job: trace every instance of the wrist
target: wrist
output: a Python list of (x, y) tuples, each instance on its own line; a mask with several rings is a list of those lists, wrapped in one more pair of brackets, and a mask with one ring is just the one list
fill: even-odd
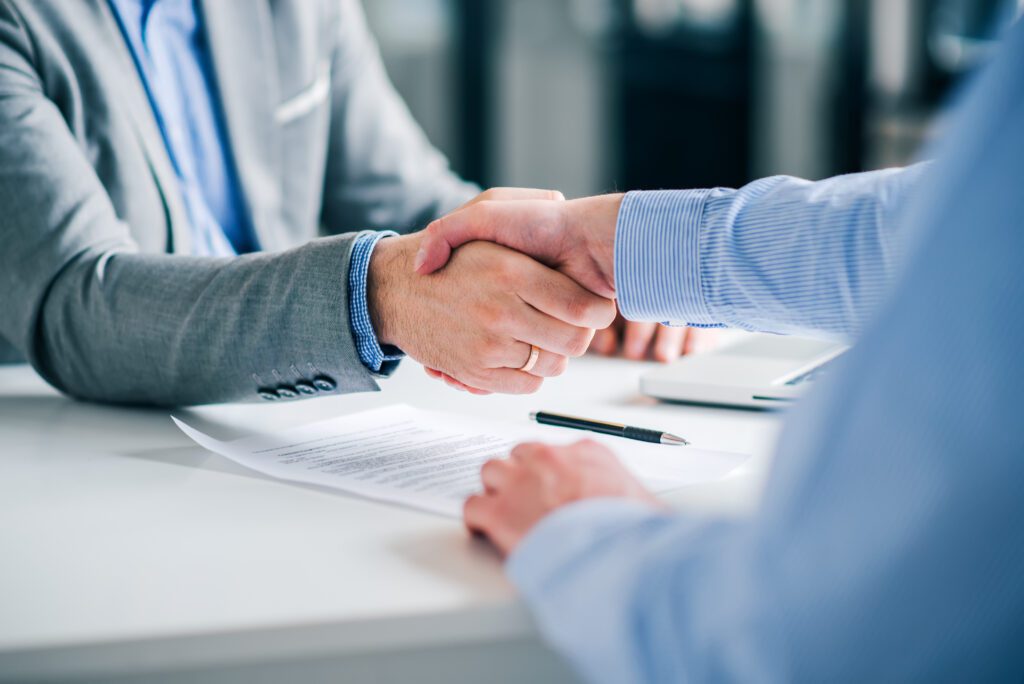
[(577, 237), (582, 243), (588, 254), (611, 290), (615, 291), (614, 264), (614, 250), (617, 219), (624, 194), (618, 193), (583, 198), (565, 203), (565, 223), (567, 234)]
[(372, 253), (367, 273), (367, 306), (374, 331), (380, 344), (402, 348), (399, 331), (400, 327), (400, 313), (397, 309), (403, 299), (399, 291), (401, 284), (397, 279), (411, 269), (412, 257), (416, 249), (410, 249), (409, 241), (412, 235), (381, 240)]

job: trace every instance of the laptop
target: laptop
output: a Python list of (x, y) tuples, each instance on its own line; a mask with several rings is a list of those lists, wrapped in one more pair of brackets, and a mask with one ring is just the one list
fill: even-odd
[(829, 364), (848, 348), (835, 342), (765, 334), (745, 335), (736, 342), (712, 351), (682, 358), (674, 363), (649, 372), (641, 377), (641, 393), (660, 399), (693, 403), (758, 408), (781, 408), (797, 399), (813, 381), (828, 371)]

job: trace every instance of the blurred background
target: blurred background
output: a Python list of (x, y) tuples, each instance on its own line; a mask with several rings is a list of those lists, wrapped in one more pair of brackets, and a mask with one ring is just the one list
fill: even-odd
[(448, 154), (457, 172), (485, 186), (510, 185), (559, 188), (569, 197), (617, 190), (724, 185), (734, 187), (756, 177), (783, 172), (814, 179), (836, 174), (902, 164), (942, 125), (935, 114), (956, 80), (984, 62), (1003, 28), (1020, 13), (1022, 0), (363, 0), (369, 20), (377, 36), (392, 79), (435, 144)]

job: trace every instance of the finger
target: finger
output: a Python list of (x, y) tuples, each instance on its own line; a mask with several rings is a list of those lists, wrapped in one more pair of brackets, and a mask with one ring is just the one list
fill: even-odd
[(674, 327), (659, 325), (655, 337), (653, 352), (655, 360), (666, 363), (676, 360), (683, 352), (688, 333), (688, 329), (684, 327)]
[(533, 368), (528, 372), (532, 375), (542, 378), (548, 378), (557, 377), (565, 373), (568, 368), (569, 360), (567, 356), (557, 354), (544, 350), (540, 350), (539, 356), (537, 361)]
[(715, 329), (689, 328), (684, 350), (684, 354), (697, 353), (715, 348), (719, 344), (721, 335), (719, 330)]
[(488, 340), (482, 346), (480, 360), (485, 367), (522, 369), (530, 353), (530, 344), (541, 350), (565, 357), (577, 357), (583, 355), (589, 347), (594, 331), (589, 328), (575, 326), (541, 312), (521, 300), (517, 300), (507, 305), (497, 306), (487, 319)]
[(596, 331), (591, 343), (589, 351), (599, 354), (607, 356), (613, 355), (617, 350), (618, 346), (618, 333), (612, 325), (607, 328)]
[(567, 276), (537, 263), (527, 265), (528, 272), (517, 275), (516, 282), (517, 286), (516, 291), (522, 299), (538, 310), (554, 318), (575, 326), (594, 329), (602, 329), (611, 325), (615, 318), (616, 310), (614, 301), (594, 294)]
[(478, 376), (470, 380), (473, 386), (485, 390), (507, 394), (531, 394), (539, 390), (543, 383), (543, 378), (525, 372), (510, 368), (494, 368), (478, 372)]
[(437, 370), (428, 367), (424, 367), (424, 370), (428, 376), (436, 380), (442, 380), (444, 374)]
[(455, 389), (468, 392), (475, 395), (489, 395), (491, 392), (479, 389), (461, 382), (453, 377), (444, 373), (440, 373), (440, 377), (447, 384)]
[(686, 334), (683, 341), (683, 348), (682, 353), (685, 355), (695, 353), (699, 345), (697, 339), (699, 336), (694, 329), (686, 328)]
[(512, 466), (508, 460), (504, 459), (493, 459), (486, 462), (481, 469), (481, 481), (486, 491), (491, 492), (495, 492), (500, 490), (508, 480)]
[(463, 516), (464, 524), (470, 532), (478, 532), (487, 534), (494, 520), (494, 503), (490, 498), (485, 495), (471, 495), (465, 502), (463, 508)]
[(657, 323), (650, 323), (630, 321), (625, 323), (624, 334), (623, 355), (628, 359), (641, 360), (645, 358), (647, 350), (657, 330)]
[(442, 375), (442, 378), (446, 385), (458, 391), (467, 391), (466, 386), (462, 383), (446, 375)]
[[(543, 378), (560, 376), (568, 369), (568, 358), (564, 355), (553, 353), (531, 344), (522, 342), (514, 345), (515, 349), (509, 352), (509, 358), (517, 359), (505, 367), (516, 369)], [(533, 352), (533, 348), (537, 348), (537, 359), (530, 368), (525, 368)], [(516, 363), (521, 357), (525, 361), (521, 364)]]
[(482, 192), (458, 208), (462, 209), (486, 201), (512, 201), (535, 200), (564, 201), (565, 197), (560, 191), (530, 188), (510, 187), (493, 187)]
[(485, 240), (536, 256), (542, 257), (552, 249), (541, 237), (544, 233), (558, 234), (550, 228), (559, 224), (561, 203), (548, 200), (525, 200), (514, 202), (482, 202), (460, 209), (432, 222), (421, 234), (421, 244), (414, 261), (414, 271), (421, 274), (429, 274), (446, 264), (453, 249), (473, 240)]
[(590, 438), (586, 438), (569, 445), (568, 449), (571, 454), (577, 457), (600, 458), (607, 460), (611, 460), (620, 465), (621, 465), (613, 451), (605, 445)]
[(522, 462), (534, 458), (537, 454), (550, 449), (549, 446), (541, 442), (525, 442), (517, 445), (510, 451), (510, 458), (515, 461)]

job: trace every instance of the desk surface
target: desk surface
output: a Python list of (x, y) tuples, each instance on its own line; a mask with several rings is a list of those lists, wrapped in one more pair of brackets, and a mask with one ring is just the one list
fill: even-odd
[[(120, 665), (156, 667), (168, 662), (202, 665), (244, 657), (256, 650), (267, 657), (298, 657), (331, 651), (373, 651), (532, 636), (533, 625), (502, 575), (499, 559), (485, 543), (468, 538), (459, 522), (327, 491), (279, 482), (246, 470), (191, 443), (170, 421), (166, 410), (120, 408), (72, 402), (48, 387), (27, 367), (0, 367), (0, 653), (6, 671), (59, 674)], [(749, 453), (755, 458), (723, 482), (686, 488), (671, 495), (672, 504), (697, 512), (745, 512), (753, 505), (760, 490), (779, 421), (777, 414), (661, 404), (637, 395), (637, 380), (648, 364), (586, 357), (573, 363), (568, 373), (530, 397), (472, 397), (431, 380), (409, 360), (379, 393), (331, 397), (293, 403), (212, 406), (174, 412), (221, 439), (242, 436), (250, 427), (281, 428), (396, 402), (464, 414), (522, 420), (530, 410), (545, 409), (627, 421), (684, 435), (700, 447)]]

